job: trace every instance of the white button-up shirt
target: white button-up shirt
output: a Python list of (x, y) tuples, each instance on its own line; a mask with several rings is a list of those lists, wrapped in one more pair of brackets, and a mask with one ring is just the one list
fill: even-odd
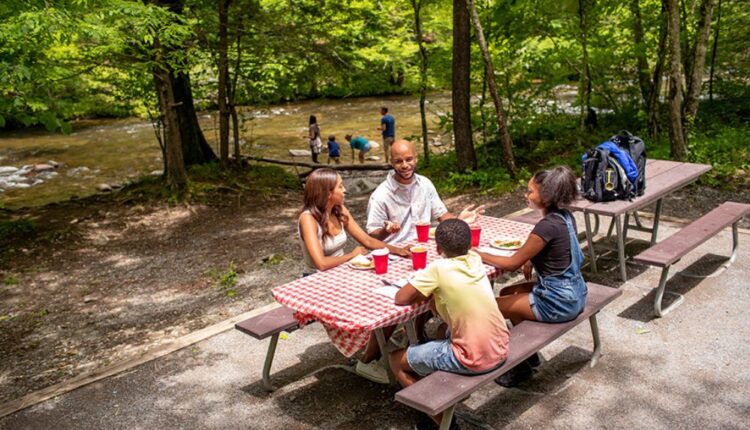
[(377, 229), (384, 227), (385, 221), (400, 223), (401, 230), (387, 237), (383, 241), (390, 244), (399, 243), (416, 238), (416, 224), (421, 221), (431, 221), (437, 219), (449, 211), (440, 198), (434, 186), (430, 180), (423, 176), (415, 174), (412, 183), (407, 185), (401, 184), (395, 179), (395, 172), (391, 171), (384, 182), (379, 185), (370, 197), (367, 210), (367, 223), (366, 228), (369, 233)]

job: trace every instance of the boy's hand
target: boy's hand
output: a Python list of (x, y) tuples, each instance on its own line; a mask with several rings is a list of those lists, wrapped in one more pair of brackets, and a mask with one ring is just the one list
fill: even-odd
[(531, 280), (533, 268), (531, 261), (530, 260), (523, 264), (523, 273), (526, 280)]

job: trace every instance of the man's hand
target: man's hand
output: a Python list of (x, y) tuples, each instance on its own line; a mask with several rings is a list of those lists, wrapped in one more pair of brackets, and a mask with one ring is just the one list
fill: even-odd
[(523, 264), (523, 273), (526, 280), (531, 280), (533, 268), (531, 261), (530, 260)]
[(385, 221), (384, 224), (384, 229), (389, 235), (397, 232), (401, 230), (401, 227), (399, 223), (389, 221)]
[(474, 224), (477, 220), (478, 216), (483, 214), (485, 206), (481, 205), (475, 208), (474, 205), (470, 205), (465, 208), (461, 212), (458, 217), (459, 219), (463, 220), (469, 224)]

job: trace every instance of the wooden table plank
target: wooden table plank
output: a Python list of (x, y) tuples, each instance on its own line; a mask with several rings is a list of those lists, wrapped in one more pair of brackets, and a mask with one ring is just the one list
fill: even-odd
[(680, 188), (681, 188), (694, 181), (703, 174), (712, 169), (710, 165), (690, 163), (678, 163), (679, 165), (663, 172), (654, 177), (652, 181), (647, 181), (645, 193), (632, 201), (620, 200), (610, 202), (596, 203), (585, 208), (584, 210), (589, 213), (610, 216), (614, 216), (637, 210), (646, 206)]

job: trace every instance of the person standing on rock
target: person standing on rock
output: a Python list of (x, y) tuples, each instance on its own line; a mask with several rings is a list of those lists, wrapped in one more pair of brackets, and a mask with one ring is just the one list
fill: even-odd
[(309, 121), (309, 132), (307, 136), (309, 140), (309, 144), (311, 152), (312, 160), (315, 163), (319, 163), (318, 159), (318, 155), (321, 153), (323, 145), (322, 144), (321, 135), (319, 126), (317, 122), (316, 116), (310, 114)]
[(392, 115), (388, 113), (388, 108), (384, 106), (380, 109), (381, 116), (381, 126), (377, 129), (382, 132), (383, 142), (383, 147), (385, 158), (386, 163), (390, 162), (389, 161), (389, 154), (391, 145), (395, 142), (395, 119)]
[[(416, 227), (417, 223), (435, 220), (443, 221), (457, 216), (448, 210), (440, 198), (432, 182), (426, 177), (416, 174), (417, 154), (411, 142), (402, 139), (394, 142), (390, 149), (390, 163), (393, 169), (371, 195), (368, 203), (366, 231), (373, 237), (386, 243), (394, 244), (416, 239)], [(485, 207), (470, 205), (465, 208), (458, 217), (470, 224), (474, 223), (479, 215), (483, 213)]]

